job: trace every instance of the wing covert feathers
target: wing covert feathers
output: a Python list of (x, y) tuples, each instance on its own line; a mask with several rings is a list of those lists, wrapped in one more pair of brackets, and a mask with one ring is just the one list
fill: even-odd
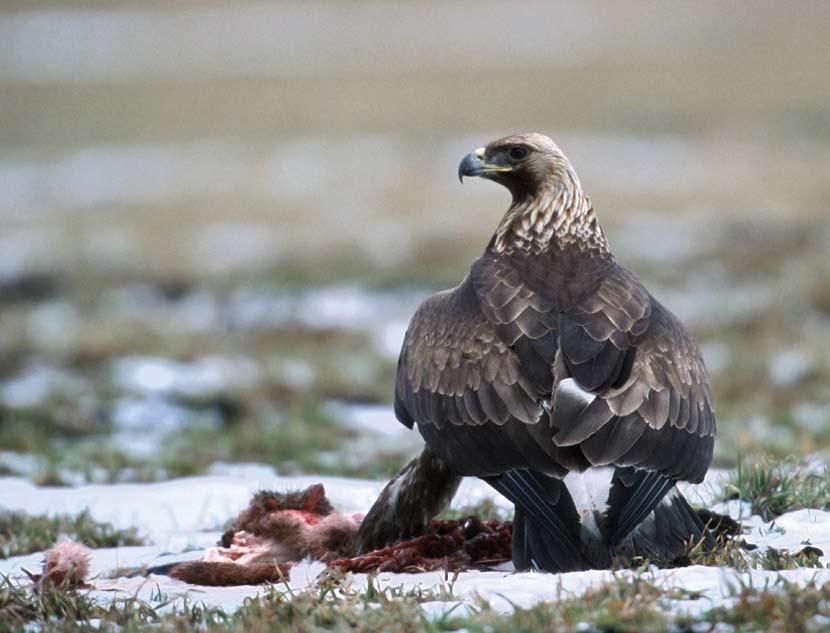
[[(551, 422), (554, 443), (560, 446), (578, 446), (593, 466), (616, 465), (658, 471), (674, 479), (700, 481), (708, 470), (716, 427), (709, 377), (699, 350), (678, 320), (647, 293), (635, 276), (624, 269), (618, 269), (615, 274), (606, 278), (587, 300), (560, 316), (560, 347), (561, 363), (568, 378), (560, 378), (555, 389)], [(574, 381), (582, 390), (581, 396), (570, 381)], [(595, 396), (586, 406), (586, 393)]]
[(468, 279), (457, 288), (435, 295), (424, 302), (412, 319), (400, 358), (396, 386), (396, 412), (401, 423), (411, 424), (412, 420), (441, 427), (447, 424), (476, 426), (488, 423), (503, 425), (511, 421), (533, 424), (538, 422), (543, 412), (541, 388), (525, 372), (516, 353), (497, 335), (495, 326), (482, 313), (475, 293)]

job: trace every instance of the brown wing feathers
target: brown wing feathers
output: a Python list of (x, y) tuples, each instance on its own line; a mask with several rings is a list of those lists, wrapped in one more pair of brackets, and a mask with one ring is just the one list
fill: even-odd
[[(470, 425), (519, 423), (536, 424), (551, 390), (553, 355), (558, 346), (568, 378), (560, 377), (550, 422), (554, 444), (565, 447), (578, 445), (589, 463), (629, 465), (672, 472), (673, 478), (699, 480), (708, 468), (708, 459), (681, 460), (681, 455), (708, 452), (715, 429), (712, 400), (706, 372), (698, 351), (674, 317), (648, 295), (633, 273), (617, 267), (585, 301), (555, 317), (541, 310), (550, 307), (502, 270), (487, 287), (481, 276), (468, 279), (454, 291), (436, 295), (421, 307), (413, 320), (400, 361), (395, 406), (403, 423)], [(664, 467), (666, 453), (653, 450), (664, 444), (676, 458)], [(669, 427), (658, 442), (658, 432), (668, 423)], [(474, 285), (487, 291), (481, 300)], [(569, 377), (574, 384), (565, 389)]]
[(594, 392), (604, 391), (617, 384), (633, 361), (632, 348), (650, 325), (651, 298), (633, 274), (624, 269), (618, 267), (604, 278), (596, 290), (569, 310), (563, 311), (559, 316), (560, 342), (564, 360), (570, 372), (585, 389)]
[[(700, 481), (709, 467), (712, 438), (716, 430), (711, 393), (705, 367), (698, 351), (674, 317), (643, 291), (620, 292), (621, 284), (615, 283), (615, 292), (591, 298), (593, 311), (577, 310), (575, 319), (568, 314), (561, 318), (560, 348), (567, 370), (584, 390), (595, 397), (586, 405), (565, 388), (557, 389), (552, 424), (558, 430), (553, 441), (561, 446), (578, 445), (593, 465), (613, 464), (662, 471), (674, 478)], [(609, 299), (620, 301), (627, 307), (603, 306)], [(645, 309), (638, 295), (648, 298), (650, 304)]]
[(512, 420), (528, 424), (536, 423), (542, 414), (541, 393), (537, 385), (525, 375), (518, 358), (497, 336), (493, 325), (485, 319), (478, 308), (478, 302), (470, 283), (467, 281), (451, 293), (443, 293), (428, 300), (416, 313), (406, 337), (397, 376), (396, 398), (407, 414), (402, 421), (412, 418), (421, 424), (431, 424), (440, 427), (447, 423), (458, 425), (504, 424)]

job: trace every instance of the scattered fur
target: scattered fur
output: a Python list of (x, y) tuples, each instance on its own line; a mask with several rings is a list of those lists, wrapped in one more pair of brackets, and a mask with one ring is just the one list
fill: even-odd
[(45, 553), (42, 574), (32, 574), (27, 572), (37, 588), (47, 585), (68, 589), (74, 589), (87, 586), (86, 582), (90, 571), (90, 552), (83, 544), (68, 540), (63, 540)]

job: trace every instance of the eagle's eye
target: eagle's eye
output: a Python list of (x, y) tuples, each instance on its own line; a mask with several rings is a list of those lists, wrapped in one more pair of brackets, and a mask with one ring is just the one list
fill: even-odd
[(527, 148), (520, 146), (514, 146), (509, 149), (508, 154), (509, 158), (514, 161), (518, 161), (522, 160), (527, 157), (528, 153)]

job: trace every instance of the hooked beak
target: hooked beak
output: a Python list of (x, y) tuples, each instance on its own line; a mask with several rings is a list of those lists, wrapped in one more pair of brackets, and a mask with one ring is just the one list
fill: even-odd
[(488, 163), (484, 163), (485, 148), (480, 148), (466, 155), (459, 165), (458, 170), (459, 181), (463, 183), (463, 176), (485, 176), (489, 173), (498, 172), (508, 172), (512, 170), (511, 167)]

